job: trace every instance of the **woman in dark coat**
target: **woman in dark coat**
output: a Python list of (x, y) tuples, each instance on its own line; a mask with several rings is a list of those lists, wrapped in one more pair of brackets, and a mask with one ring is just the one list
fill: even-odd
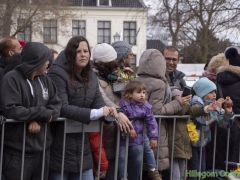
[[(240, 114), (240, 90), (239, 92), (240, 86), (240, 55), (237, 50), (233, 47), (226, 49), (225, 53), (226, 59), (230, 60), (229, 61), (230, 66), (223, 66), (218, 68), (217, 77), (217, 98), (229, 96), (233, 102), (233, 112), (236, 114)], [(218, 127), (217, 128), (216, 157), (216, 161), (215, 166), (217, 169), (221, 169), (225, 170), (225, 165), (224, 161), (226, 160), (227, 140), (228, 130)], [(229, 153), (228, 157), (228, 161), (239, 162), (239, 151), (240, 129), (240, 118), (236, 118), (230, 130)], [(208, 164), (211, 168), (213, 159), (213, 141), (211, 141), (209, 151), (210, 149), (209, 156), (208, 160), (209, 162)], [(212, 137), (214, 137), (215, 128), (213, 124), (212, 129)], [(231, 168), (237, 168), (235, 167), (228, 167)], [(221, 94), (222, 91), (222, 96)]]
[[(92, 71), (90, 60), (90, 48), (87, 40), (84, 37), (76, 36), (70, 39), (65, 50), (60, 53), (48, 74), (55, 84), (58, 90), (58, 94), (62, 102), (61, 117), (63, 117), (80, 122), (84, 124), (89, 124), (91, 120), (95, 120), (103, 116), (112, 115), (117, 111), (113, 108), (106, 107), (99, 89), (98, 81), (96, 75)], [(88, 135), (85, 133), (84, 144), (84, 149), (82, 146), (82, 133), (68, 133), (66, 136), (66, 144), (63, 148), (63, 141), (64, 123), (58, 121), (52, 129), (53, 137), (53, 142), (51, 148), (50, 171), (49, 176), (49, 180), (55, 180), (60, 179), (61, 175), (62, 149), (65, 148), (64, 175), (64, 180), (77, 180), (80, 176), (80, 168), (82, 165), (82, 180), (93, 180), (93, 172), (92, 174), (93, 162)], [(83, 163), (81, 165), (81, 155), (83, 149)]]

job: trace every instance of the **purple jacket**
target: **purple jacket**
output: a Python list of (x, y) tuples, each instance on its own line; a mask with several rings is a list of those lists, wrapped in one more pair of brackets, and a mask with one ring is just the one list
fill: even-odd
[[(145, 121), (147, 129), (146, 129), (148, 133), (148, 137), (152, 140), (157, 140), (158, 138), (158, 125), (154, 116), (151, 110), (152, 105), (146, 102), (142, 103), (134, 102), (128, 102), (122, 98), (119, 105), (122, 109), (124, 114), (128, 117), (131, 122), (132, 120), (132, 124), (137, 134), (137, 137), (133, 139), (129, 139), (129, 146), (133, 146), (141, 144), (143, 144), (143, 127), (144, 121)], [(125, 146), (125, 138), (121, 136), (120, 146)], [(146, 133), (145, 133), (144, 137), (145, 138), (146, 137)]]

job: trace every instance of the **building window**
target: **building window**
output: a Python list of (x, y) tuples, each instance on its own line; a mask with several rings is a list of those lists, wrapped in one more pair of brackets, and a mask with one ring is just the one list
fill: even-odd
[(102, 5), (108, 6), (109, 4), (109, 0), (99, 0), (101, 6)]
[(136, 22), (124, 22), (124, 26), (123, 39), (125, 41), (132, 45), (136, 45)]
[(26, 42), (30, 42), (31, 40), (31, 22), (29, 26), (28, 24), (30, 23), (25, 19), (19, 19), (18, 22), (18, 29), (20, 29), (20, 31), (18, 33), (17, 38), (20, 40), (22, 40)]
[(86, 32), (86, 25), (84, 20), (73, 20), (72, 23), (72, 36), (84, 36), (85, 38)]
[(106, 43), (110, 44), (111, 42), (111, 22), (109, 21), (99, 21), (98, 24), (98, 43)]
[(97, 6), (112, 6), (111, 0), (97, 0)]
[(131, 68), (137, 67), (136, 66), (136, 55), (133, 55), (134, 58), (131, 60)]
[(44, 20), (44, 27), (43, 32), (44, 30), (43, 35), (44, 44), (45, 43), (57, 43), (57, 21), (55, 20)]

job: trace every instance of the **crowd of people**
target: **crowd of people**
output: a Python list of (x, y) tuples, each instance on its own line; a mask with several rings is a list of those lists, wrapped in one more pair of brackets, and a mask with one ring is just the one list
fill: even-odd
[[(7, 119), (13, 119), (20, 123), (6, 123), (3, 146), (2, 175), (5, 180), (18, 180), (21, 176), (23, 142), (25, 145), (25, 152), (23, 174), (23, 180), (39, 180), (44, 169), (43, 180), (61, 180), (63, 150), (65, 150), (63, 180), (70, 180), (90, 180), (94, 180), (99, 168), (101, 173), (97, 176), (102, 180), (114, 180), (115, 163), (118, 162), (118, 170), (117, 175), (119, 180), (124, 179), (126, 174), (128, 180), (138, 180), (143, 171), (144, 179), (161, 180), (168, 180), (170, 176), (175, 180), (182, 180), (186, 169), (203, 172), (212, 168), (214, 143), (211, 139), (214, 135), (217, 126), (216, 160), (215, 167), (220, 170), (225, 168), (227, 137), (228, 131), (230, 127), (229, 161), (238, 162), (239, 152), (240, 123), (238, 118), (234, 118), (234, 114), (240, 114), (240, 92), (236, 89), (240, 88), (240, 55), (236, 47), (230, 47), (212, 58), (209, 63), (201, 78), (191, 87), (191, 93), (182, 95), (186, 85), (184, 78), (185, 74), (177, 69), (179, 61), (179, 50), (172, 46), (167, 46), (161, 51), (154, 49), (148, 49), (143, 52), (139, 61), (139, 66), (136, 72), (131, 69), (131, 61), (133, 57), (132, 46), (124, 41), (116, 41), (110, 45), (105, 43), (97, 44), (91, 52), (87, 39), (81, 36), (75, 36), (68, 41), (66, 48), (59, 53), (43, 44), (38, 42), (27, 42), (19, 41), (13, 37), (5, 37), (0, 40), (0, 108), (3, 116)], [(65, 147), (63, 144), (65, 123), (57, 120), (60, 116), (88, 125), (92, 121), (100, 119), (103, 123), (103, 142), (100, 148), (101, 132), (75, 133), (67, 133)], [(116, 135), (117, 129), (115, 122), (116, 119), (121, 130), (119, 156), (116, 158)], [(154, 115), (179, 115), (178, 119), (155, 119)], [(193, 139), (187, 127), (191, 122), (196, 128), (197, 138)], [(193, 116), (192, 122), (185, 118), (179, 117), (184, 114)], [(124, 174), (124, 162), (127, 157), (127, 172)], [(121, 90), (115, 90), (116, 86), (123, 85)], [(189, 180), (195, 180), (199, 177), (188, 177)], [(23, 138), (23, 133), (26, 128), (26, 139)], [(100, 168), (98, 165), (99, 156), (101, 157)], [(47, 136), (45, 144), (44, 137), (45, 131)], [(129, 143), (125, 144), (128, 136)], [(142, 170), (142, 160), (144, 164)]]

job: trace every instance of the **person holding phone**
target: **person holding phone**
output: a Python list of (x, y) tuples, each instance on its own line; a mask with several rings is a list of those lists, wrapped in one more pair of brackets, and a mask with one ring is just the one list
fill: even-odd
[[(146, 49), (141, 56), (139, 62), (139, 67), (137, 73), (138, 77), (134, 80), (139, 81), (144, 83), (146, 87), (146, 92), (148, 95), (148, 101), (152, 106), (152, 111), (154, 115), (172, 115), (182, 110), (182, 105), (189, 103), (190, 99), (191, 99), (191, 95), (184, 97), (179, 97), (175, 100), (172, 100), (171, 95), (171, 90), (169, 85), (165, 74), (166, 70), (166, 64), (165, 60), (160, 51), (153, 49)], [(161, 119), (161, 123), (159, 123), (161, 135), (160, 135), (158, 163), (158, 170), (161, 171), (169, 169), (169, 156), (168, 139), (168, 135), (166, 127), (166, 122), (169, 119)], [(154, 151), (155, 155), (157, 154), (155, 149)], [(163, 176), (162, 179), (166, 179)]]
[(170, 86), (176, 86), (181, 90), (183, 90), (184, 86), (186, 86), (186, 83), (184, 79), (183, 79), (185, 75), (183, 72), (177, 70), (177, 66), (179, 61), (179, 52), (177, 48), (173, 46), (166, 46), (161, 52), (165, 59), (166, 65), (166, 70), (170, 78), (169, 77), (168, 82)]
[[(182, 97), (187, 97), (185, 96), (191, 95), (191, 87), (187, 86), (184, 86), (182, 94)], [(179, 89), (174, 89), (175, 91)]]

